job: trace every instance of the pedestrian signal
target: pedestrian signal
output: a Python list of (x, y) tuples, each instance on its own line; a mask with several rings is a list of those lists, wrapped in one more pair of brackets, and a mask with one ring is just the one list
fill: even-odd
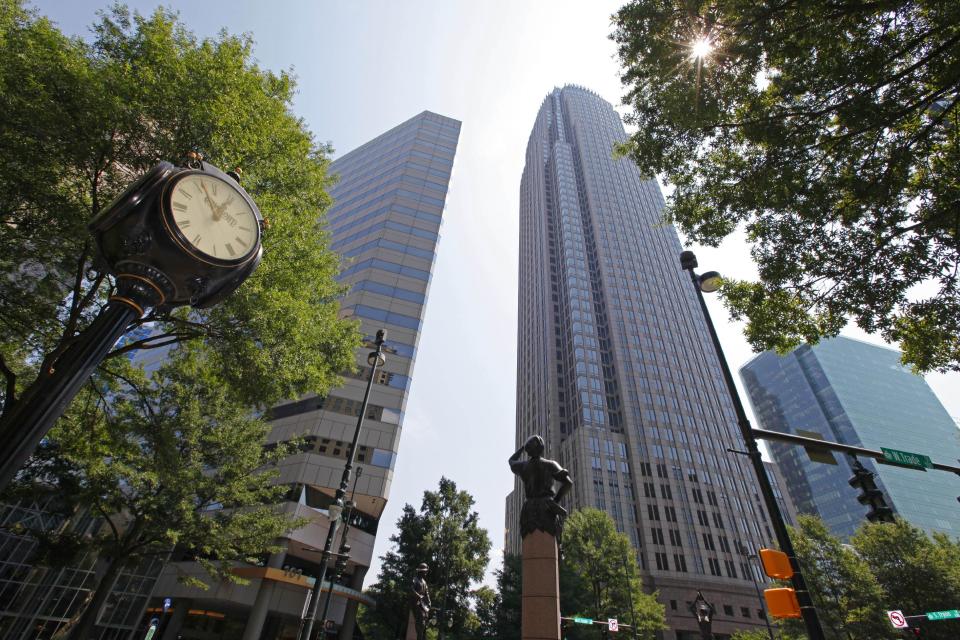
[(789, 579), (795, 574), (789, 558), (785, 552), (769, 549), (761, 549), (759, 553), (765, 574), (771, 578), (780, 579)]
[(776, 618), (802, 618), (800, 606), (795, 591), (791, 588), (774, 588), (764, 590), (764, 595), (767, 605), (769, 613)]

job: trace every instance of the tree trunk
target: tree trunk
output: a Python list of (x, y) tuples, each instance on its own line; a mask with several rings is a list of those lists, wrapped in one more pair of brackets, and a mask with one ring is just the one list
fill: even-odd
[(126, 558), (122, 556), (115, 556), (110, 559), (105, 572), (93, 589), (85, 604), (64, 628), (62, 633), (58, 632), (54, 637), (55, 639), (82, 640), (92, 640), (95, 624), (101, 610), (113, 588)]

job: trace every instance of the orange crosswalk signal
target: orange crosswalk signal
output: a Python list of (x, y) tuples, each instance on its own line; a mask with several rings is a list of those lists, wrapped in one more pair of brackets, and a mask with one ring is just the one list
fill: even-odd
[(794, 589), (790, 588), (773, 588), (764, 590), (764, 595), (767, 605), (769, 613), (774, 617), (779, 618), (801, 618), (802, 616), (799, 603)]
[(759, 553), (765, 574), (771, 578), (780, 579), (789, 579), (795, 574), (789, 558), (785, 552), (769, 549), (760, 549)]

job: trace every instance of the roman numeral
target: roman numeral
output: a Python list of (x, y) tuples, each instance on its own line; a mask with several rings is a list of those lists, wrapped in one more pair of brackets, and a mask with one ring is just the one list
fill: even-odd
[(173, 202), (172, 206), (175, 209), (182, 212), (185, 212), (188, 208), (186, 204), (178, 202)]
[(188, 199), (192, 199), (192, 194), (191, 194), (184, 189), (182, 188), (178, 190), (178, 194)]
[(201, 235), (197, 234), (191, 241), (193, 245), (198, 246), (201, 240)]
[(226, 248), (230, 255), (233, 256), (235, 255), (235, 251), (231, 244), (230, 243), (226, 243)]
[(249, 242), (238, 236), (234, 238), (241, 246), (246, 247), (249, 245)]
[(252, 230), (242, 225), (237, 227), (240, 230), (245, 231), (249, 231)]
[(188, 228), (191, 224), (191, 220), (190, 219), (187, 219), (183, 220), (176, 220), (177, 225), (182, 229)]
[(211, 188), (213, 195), (217, 195), (218, 184), (215, 182), (212, 184), (212, 188)]

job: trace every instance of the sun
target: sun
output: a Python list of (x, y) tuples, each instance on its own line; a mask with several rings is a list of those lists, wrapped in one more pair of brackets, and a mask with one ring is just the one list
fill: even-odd
[(714, 48), (713, 44), (708, 37), (704, 36), (697, 39), (690, 46), (690, 60), (703, 60), (710, 55)]

